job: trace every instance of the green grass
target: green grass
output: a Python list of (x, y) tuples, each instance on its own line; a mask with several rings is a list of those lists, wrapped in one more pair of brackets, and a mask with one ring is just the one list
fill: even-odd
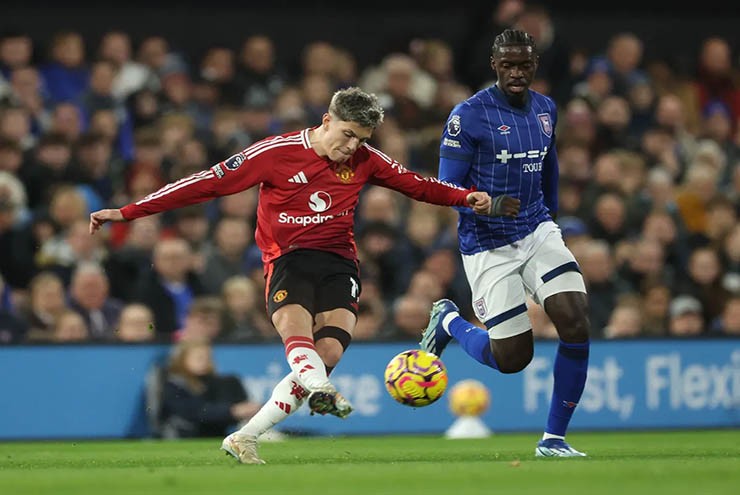
[(623, 433), (573, 433), (568, 438), (574, 446), (591, 454), (587, 459), (534, 459), (533, 451), (538, 434), (499, 434), (484, 440), (447, 440), (439, 437), (297, 438), (263, 444), (259, 451), (268, 464), (263, 466), (244, 466), (219, 451), (220, 439), (170, 442), (148, 441), (0, 442), (0, 495), (43, 494), (65, 495), (170, 494), (223, 494), (378, 495), (551, 494), (635, 495), (723, 494), (740, 493), (740, 430), (712, 431)]

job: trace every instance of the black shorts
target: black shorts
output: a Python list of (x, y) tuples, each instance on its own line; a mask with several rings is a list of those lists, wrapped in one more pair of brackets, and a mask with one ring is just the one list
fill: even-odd
[(305, 249), (291, 252), (281, 256), (268, 266), (266, 280), (267, 311), (270, 318), (277, 309), (287, 304), (299, 304), (308, 310), (312, 315), (335, 309), (343, 308), (357, 314), (361, 289), (358, 263), (329, 252)]

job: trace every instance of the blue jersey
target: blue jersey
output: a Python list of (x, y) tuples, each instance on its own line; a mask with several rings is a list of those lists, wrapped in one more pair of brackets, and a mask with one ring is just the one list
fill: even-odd
[(557, 120), (556, 106), (551, 98), (530, 90), (527, 105), (523, 108), (512, 107), (498, 87), (494, 85), (477, 93), (456, 106), (450, 114), (441, 140), (439, 178), (445, 181), (487, 192), (493, 197), (505, 194), (521, 200), (521, 210), (517, 218), (501, 217), (489, 217), (477, 215), (470, 209), (459, 209), (458, 235), (461, 253), (472, 254), (511, 244), (533, 232), (540, 223), (552, 219), (557, 210), (558, 165), (554, 130)]

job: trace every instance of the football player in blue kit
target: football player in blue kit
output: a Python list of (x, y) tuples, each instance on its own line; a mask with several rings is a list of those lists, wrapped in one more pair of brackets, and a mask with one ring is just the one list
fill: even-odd
[(441, 139), (439, 178), (450, 183), (487, 192), (492, 196), (492, 217), (478, 215), (459, 208), (458, 237), (465, 272), (471, 288), (473, 309), (487, 330), (481, 329), (460, 317), (457, 306), (448, 299), (437, 300), (432, 307), (429, 325), (423, 332), (421, 348), (439, 355), (454, 337), (466, 353), (482, 364), (505, 373), (515, 373), (524, 369), (533, 357), (534, 347), (532, 327), (527, 314), (526, 299), (528, 295), (541, 305), (556, 327), (560, 339), (554, 363), (554, 387), (545, 431), (535, 450), (537, 457), (578, 457), (587, 455), (572, 448), (565, 440), (567, 428), (584, 389), (587, 375), (589, 348), (588, 300), (584, 281), (574, 256), (566, 246), (555, 221), (558, 205), (558, 162), (555, 144), (556, 106), (552, 99), (530, 89), (539, 62), (533, 37), (523, 31), (508, 29), (497, 36), (492, 47), (491, 66), (497, 77), (497, 82), (460, 103), (451, 111)]

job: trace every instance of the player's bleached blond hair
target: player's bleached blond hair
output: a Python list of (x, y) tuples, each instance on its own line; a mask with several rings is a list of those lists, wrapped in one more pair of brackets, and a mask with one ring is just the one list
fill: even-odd
[(328, 111), (331, 115), (339, 120), (356, 123), (363, 127), (375, 129), (382, 123), (384, 116), (384, 112), (378, 101), (377, 95), (371, 93), (367, 93), (356, 87), (349, 87), (335, 92), (331, 100)]

